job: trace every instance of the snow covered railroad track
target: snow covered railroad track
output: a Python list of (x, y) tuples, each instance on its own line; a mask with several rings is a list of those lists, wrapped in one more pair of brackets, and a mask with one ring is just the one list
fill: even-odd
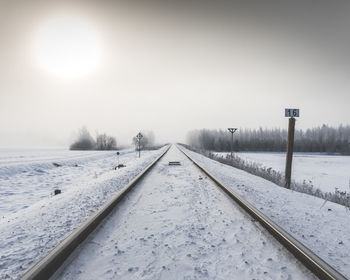
[[(215, 187), (219, 182), (212, 176), (200, 170), (173, 146), (165, 156), (118, 205), (115, 209), (87, 239), (54, 277), (65, 279), (263, 279), (315, 279), (314, 275), (304, 267), (305, 260), (298, 261), (275, 240), (256, 220), (266, 227), (257, 216), (253, 220), (224, 194)], [(326, 264), (322, 262), (321, 272), (312, 268), (307, 264), (311, 271), (322, 279), (346, 279)], [(43, 279), (48, 277), (37, 276), (35, 269), (28, 273), (22, 279)], [(45, 270), (48, 263), (47, 257), (36, 266)], [(181, 161), (181, 166), (169, 166), (168, 162), (174, 160)], [(319, 259), (314, 255), (319, 266)], [(52, 263), (57, 269), (59, 265)]]
[(227, 187), (214, 176), (211, 174), (195, 160), (190, 157), (183, 149), (179, 148), (181, 151), (189, 159), (210, 178), (227, 194), (247, 212), (251, 216), (261, 224), (266, 229), (286, 248), (299, 260), (315, 274), (321, 279), (328, 279), (332, 280), (339, 279), (348, 279), (315, 254), (309, 249), (276, 224), (270, 219), (249, 203), (243, 199), (236, 193)]
[(36, 279), (41, 280), (50, 278), (70, 256), (74, 251), (86, 238), (103, 220), (123, 198), (141, 179), (146, 173), (150, 171), (155, 164), (166, 154), (170, 147), (170, 145), (165, 151), (150, 164), (137, 176), (133, 180), (127, 184), (123, 190), (111, 198), (105, 205), (78, 228), (51, 251), (50, 253), (37, 263), (22, 276), (21, 279)]

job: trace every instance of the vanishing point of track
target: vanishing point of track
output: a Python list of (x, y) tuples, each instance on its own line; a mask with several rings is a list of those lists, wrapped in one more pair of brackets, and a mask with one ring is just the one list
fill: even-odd
[[(49, 279), (63, 264), (72, 254), (75, 250), (101, 223), (134, 186), (142, 179), (169, 150), (170, 145), (161, 155), (148, 166), (126, 186), (84, 223), (74, 231), (47, 255), (24, 274), (21, 279)], [(222, 183), (205, 169), (197, 162), (188, 155), (182, 148), (178, 147), (181, 152), (190, 160), (218, 186), (222, 190), (255, 220), (257, 221), (303, 264), (313, 273), (321, 279), (347, 279), (333, 268), (284, 230), (246, 201), (241, 198), (233, 191)]]

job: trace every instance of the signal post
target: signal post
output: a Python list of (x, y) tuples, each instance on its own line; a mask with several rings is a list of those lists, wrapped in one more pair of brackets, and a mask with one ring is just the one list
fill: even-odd
[(287, 150), (286, 157), (285, 178), (285, 187), (289, 189), (290, 189), (291, 181), (292, 162), (293, 156), (294, 144), (295, 124), (295, 117), (299, 117), (299, 109), (285, 109), (285, 117), (289, 117), (288, 135)]

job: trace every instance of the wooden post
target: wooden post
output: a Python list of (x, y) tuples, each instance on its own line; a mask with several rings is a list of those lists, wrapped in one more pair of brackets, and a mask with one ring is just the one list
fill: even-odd
[(231, 145), (231, 161), (233, 157), (233, 134), (232, 132)]
[(292, 160), (293, 156), (294, 140), (295, 122), (295, 118), (291, 117), (290, 119), (289, 117), (288, 137), (287, 150), (286, 160), (285, 177), (285, 187), (289, 189), (290, 189), (291, 181)]

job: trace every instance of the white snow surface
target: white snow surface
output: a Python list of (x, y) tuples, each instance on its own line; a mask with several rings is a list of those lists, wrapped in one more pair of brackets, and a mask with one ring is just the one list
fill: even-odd
[(287, 231), (346, 277), (350, 279), (350, 213), (349, 209), (336, 203), (328, 202), (316, 197), (283, 188), (262, 178), (252, 175), (244, 171), (220, 163), (181, 147), (192, 157), (211, 173), (227, 186), (237, 193)]
[[(174, 146), (169, 151), (147, 176), (135, 187), (85, 243), (76, 257), (60, 275), (62, 279), (256, 279), (316, 279), (313, 275), (303, 266), (257, 223), (247, 215)], [(168, 161), (181, 161), (181, 166), (169, 166)]]
[[(52, 196), (55, 189), (59, 189), (64, 192), (78, 185), (86, 184), (102, 174), (111, 171), (113, 166), (117, 165), (117, 158), (116, 151), (84, 151), (54, 150), (8, 150), (0, 149), (0, 216), (4, 216), (26, 208), (35, 203), (45, 198)], [(120, 151), (120, 158), (123, 162), (131, 160), (137, 156), (133, 149)]]
[[(329, 155), (314, 153), (294, 153), (292, 169), (292, 179), (302, 184), (304, 180), (308, 184), (320, 189), (325, 192), (334, 192), (336, 188), (342, 191), (350, 192), (350, 156), (336, 155)], [(250, 152), (239, 152), (235, 154), (245, 160), (258, 163), (264, 166), (269, 167), (284, 174), (285, 169), (286, 153)]]
[[(130, 150), (120, 151), (120, 162), (127, 166), (118, 170), (113, 169), (117, 164), (116, 152), (95, 152), (49, 151), (14, 151), (8, 152), (0, 151), (0, 190), (1, 194), (0, 239), (0, 279), (17, 279), (26, 270), (50, 251), (55, 246), (104, 204), (108, 201), (113, 194), (119, 191), (157, 157), (164, 151), (165, 147), (155, 151), (143, 151), (140, 159), (135, 151)], [(62, 194), (54, 196), (49, 194), (56, 188), (62, 189)], [(56, 167), (53, 162), (57, 163), (63, 166)]]

